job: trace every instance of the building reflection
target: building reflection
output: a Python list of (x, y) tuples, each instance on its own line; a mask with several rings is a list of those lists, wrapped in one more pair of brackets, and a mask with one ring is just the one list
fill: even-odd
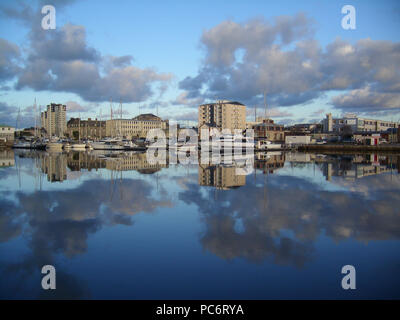
[(67, 164), (68, 168), (72, 171), (80, 171), (84, 169), (89, 171), (94, 170), (103, 169), (101, 168), (106, 168), (106, 160), (95, 155), (90, 153), (82, 152), (71, 152), (66, 154), (67, 160)]
[(114, 171), (128, 171), (135, 170), (142, 174), (151, 174), (159, 171), (163, 168), (168, 167), (168, 163), (164, 164), (158, 164), (149, 163), (145, 153), (123, 152), (125, 153), (100, 153), (78, 152), (61, 153), (35, 152), (20, 154), (21, 157), (26, 157), (39, 158), (41, 171), (47, 175), (48, 182), (62, 182), (67, 179), (67, 168), (71, 171), (80, 171), (85, 170), (89, 171), (103, 169)]
[(168, 160), (165, 164), (159, 163), (150, 163), (147, 159), (146, 153), (142, 152), (140, 153), (123, 153), (117, 156), (113, 157), (108, 157), (105, 162), (107, 166), (105, 166), (108, 170), (119, 171), (126, 171), (135, 170), (143, 174), (150, 174), (155, 173), (159, 171), (163, 168), (168, 168)]
[(67, 179), (67, 158), (65, 154), (59, 153), (48, 153), (46, 154), (42, 154), (41, 159), (41, 169), (47, 176), (48, 181), (53, 182), (62, 182)]
[(329, 158), (328, 161), (323, 163), (323, 173), (327, 181), (331, 180), (333, 176), (340, 177), (351, 180), (359, 179), (367, 176), (376, 175), (384, 173), (389, 173), (395, 171), (399, 172), (399, 156), (389, 155), (367, 154), (363, 155), (356, 155), (340, 156), (336, 158)]
[(8, 167), (15, 166), (14, 151), (11, 149), (3, 149), (5, 150), (0, 150), (0, 167)]
[(246, 185), (246, 175), (238, 175), (236, 171), (237, 168), (233, 166), (229, 167), (218, 165), (213, 165), (205, 166), (200, 164), (198, 171), (198, 182), (200, 186), (212, 186), (218, 189), (227, 190), (240, 187)]
[(262, 170), (264, 174), (271, 174), (275, 171), (284, 167), (285, 161), (285, 153), (281, 152), (277, 151), (279, 152), (270, 152), (256, 153), (255, 158), (255, 168), (258, 169)]

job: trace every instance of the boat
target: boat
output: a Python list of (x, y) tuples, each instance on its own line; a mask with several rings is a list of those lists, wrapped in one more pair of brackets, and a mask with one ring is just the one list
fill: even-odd
[(125, 148), (123, 141), (122, 143), (122, 139), (110, 138), (106, 138), (101, 140), (92, 142), (91, 145), (94, 150), (126, 150), (126, 146)]
[(254, 144), (253, 140), (248, 137), (241, 135), (223, 135), (219, 137), (213, 137), (208, 141), (200, 141), (200, 146), (203, 150), (203, 148), (213, 151), (221, 150), (219, 151), (223, 152), (242, 151), (250, 150), (254, 150)]
[(283, 148), (282, 144), (280, 144), (272, 143), (271, 141), (267, 140), (258, 140), (256, 145), (256, 149), (259, 150), (278, 150), (283, 149)]

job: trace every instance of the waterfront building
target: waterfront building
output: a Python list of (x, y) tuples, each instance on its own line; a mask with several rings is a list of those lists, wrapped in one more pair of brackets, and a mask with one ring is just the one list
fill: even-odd
[(225, 129), (230, 129), (233, 134), (233, 130), (237, 129), (244, 130), (246, 129), (246, 106), (241, 103), (232, 101), (224, 100), (219, 100), (214, 103), (204, 104), (199, 106), (198, 111), (198, 126), (199, 130), (206, 128), (216, 128), (220, 130)]
[(47, 105), (47, 110), (41, 113), (41, 125), (46, 131), (49, 136), (55, 136), (62, 137), (65, 135), (67, 126), (66, 125), (66, 105), (52, 103), (49, 105)]
[(273, 142), (283, 142), (285, 139), (284, 125), (273, 123), (275, 122), (271, 119), (263, 119), (262, 123), (257, 124), (253, 126), (254, 131), (254, 135), (256, 139), (266, 139)]
[(0, 140), (5, 142), (9, 141), (13, 141), (14, 140), (15, 128), (10, 126), (4, 125), (0, 125)]
[(389, 129), (399, 127), (399, 123), (397, 122), (381, 120), (361, 118), (354, 114), (347, 114), (341, 118), (333, 118), (332, 114), (328, 113), (323, 121), (323, 132), (331, 132), (342, 133), (348, 131), (352, 133), (359, 132), (383, 132)]
[(149, 130), (154, 129), (161, 129), (165, 131), (166, 135), (168, 134), (167, 131), (169, 127), (169, 120), (163, 120), (159, 117), (152, 114), (142, 114), (132, 119), (115, 119), (106, 121), (106, 136), (111, 137), (121, 136), (129, 139), (136, 138), (146, 138)]
[(100, 139), (106, 137), (106, 121), (100, 121), (96, 119), (92, 120), (90, 117), (86, 120), (82, 120), (79, 118), (71, 118), (67, 123), (67, 128), (66, 135), (71, 138), (78, 139), (79, 135), (81, 139)]

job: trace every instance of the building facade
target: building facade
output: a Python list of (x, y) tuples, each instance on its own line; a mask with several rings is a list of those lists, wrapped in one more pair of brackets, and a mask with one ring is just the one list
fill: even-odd
[(200, 129), (209, 127), (216, 128), (220, 130), (225, 129), (236, 130), (234, 129), (246, 130), (246, 106), (238, 102), (234, 102), (225, 100), (220, 100), (215, 103), (207, 104), (200, 105), (198, 109), (198, 128)]
[(12, 141), (14, 140), (15, 128), (10, 126), (0, 125), (0, 140), (7, 142), (8, 141)]
[(389, 129), (399, 127), (399, 123), (390, 121), (372, 119), (360, 118), (353, 114), (348, 114), (341, 118), (333, 118), (331, 114), (327, 114), (325, 119), (323, 121), (323, 132), (330, 132), (341, 133), (345, 131), (358, 132), (383, 132)]
[(129, 139), (136, 138), (146, 138), (148, 133), (152, 129), (161, 129), (167, 131), (169, 127), (169, 123), (168, 120), (164, 120), (152, 114), (143, 114), (131, 119), (115, 119), (106, 121), (106, 136), (111, 137), (121, 136), (125, 137)]
[(47, 110), (41, 113), (41, 125), (46, 131), (49, 136), (55, 136), (62, 137), (65, 135), (67, 127), (66, 124), (66, 105), (52, 103), (49, 105), (47, 105)]
[(266, 139), (275, 142), (283, 142), (285, 139), (284, 125), (273, 123), (275, 122), (271, 119), (264, 119), (262, 123), (254, 125), (253, 127), (254, 131), (254, 135), (256, 139)]
[(86, 120), (82, 120), (79, 118), (71, 118), (67, 123), (66, 135), (71, 138), (78, 139), (80, 136), (80, 139), (100, 139), (106, 137), (106, 121), (100, 121), (96, 119), (92, 120), (90, 117)]

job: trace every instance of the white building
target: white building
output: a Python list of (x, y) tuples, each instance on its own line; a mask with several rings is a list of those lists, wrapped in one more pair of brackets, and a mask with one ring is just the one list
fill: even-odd
[(340, 133), (346, 130), (350, 130), (354, 133), (355, 132), (377, 132), (386, 131), (391, 128), (395, 128), (399, 127), (399, 123), (390, 121), (371, 119), (361, 118), (353, 114), (347, 114), (342, 118), (333, 118), (330, 112), (323, 121), (323, 131), (327, 133), (328, 132), (333, 132)]
[(15, 128), (10, 126), (2, 125), (0, 125), (0, 140), (5, 141), (13, 141), (14, 139)]
[(293, 136), (287, 135), (285, 138), (285, 144), (291, 145), (302, 144), (310, 144), (311, 142), (311, 136), (307, 135), (299, 136)]

